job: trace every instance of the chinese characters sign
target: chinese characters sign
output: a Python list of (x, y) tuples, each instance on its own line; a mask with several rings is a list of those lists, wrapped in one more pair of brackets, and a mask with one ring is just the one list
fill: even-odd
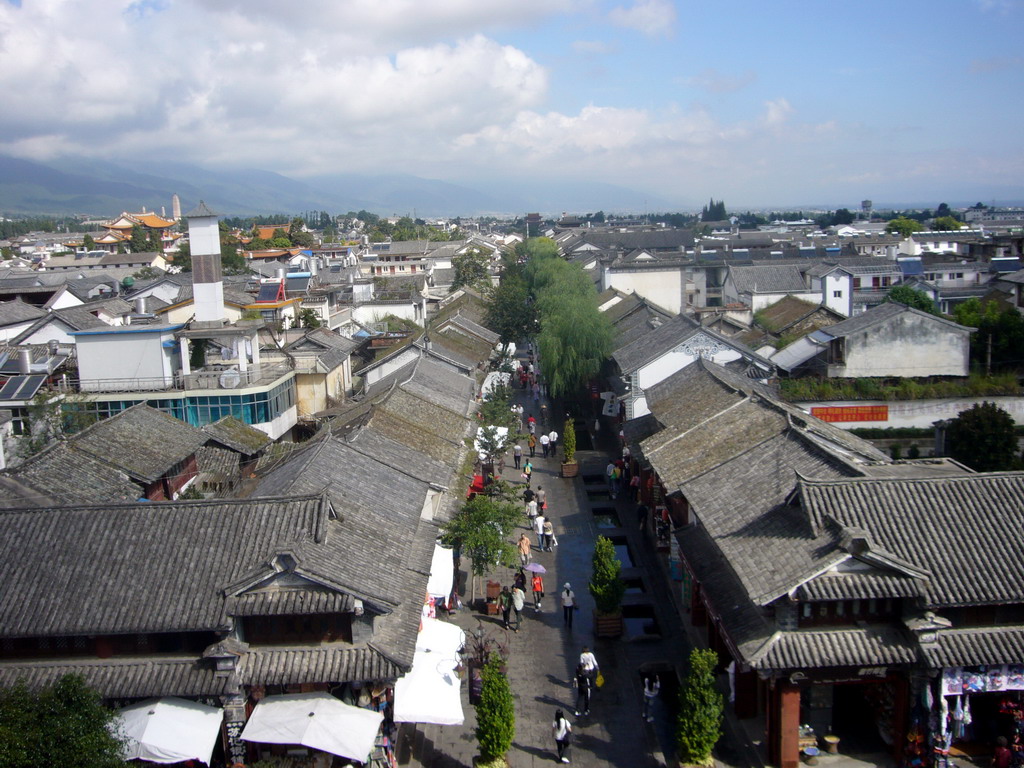
[(811, 407), (811, 415), (826, 422), (866, 422), (879, 421), (884, 422), (888, 421), (888, 405), (868, 405), (864, 406), (835, 406)]

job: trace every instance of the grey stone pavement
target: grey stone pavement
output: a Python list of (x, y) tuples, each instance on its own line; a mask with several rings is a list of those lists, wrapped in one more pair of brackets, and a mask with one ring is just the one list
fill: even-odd
[[(578, 429), (580, 474), (576, 479), (560, 478), (561, 448), (551, 458), (543, 458), (538, 445), (532, 487), (542, 486), (548, 493), (548, 509), (560, 545), (551, 554), (534, 549), (533, 559), (546, 567), (543, 612), (534, 613), (530, 592), (519, 633), (504, 632), (500, 617), (487, 617), (478, 606), (468, 606), (449, 619), (469, 632), (481, 626), (509, 646), (508, 677), (516, 705), (516, 733), (508, 758), (511, 768), (525, 768), (557, 762), (551, 724), (556, 709), (561, 708), (573, 726), (572, 762), (578, 765), (636, 767), (674, 765), (673, 728), (677, 674), (683, 670), (691, 646), (669, 588), (664, 556), (656, 553), (652, 537), (638, 529), (634, 505), (623, 492), (614, 501), (608, 494), (603, 472), (609, 456), (619, 454), (617, 431), (605, 419), (596, 435)], [(468, 685), (462, 685), (465, 720), (463, 726), (403, 725), (397, 751), (399, 765), (433, 768), (470, 768), (478, 751), (475, 736), (475, 711), (468, 701)], [(630, 588), (624, 603), (625, 613), (647, 614), (627, 619), (623, 638), (595, 640), (593, 629), (593, 601), (587, 590), (593, 544), (599, 534), (615, 540)], [(607, 683), (594, 692), (590, 717), (574, 717), (575, 691), (569, 682), (583, 646), (588, 644), (595, 653)], [(742, 730), (729, 721), (717, 753), (720, 766), (759, 766), (759, 762)], [(659, 670), (662, 686), (653, 724), (642, 719), (642, 671)], [(564, 582), (570, 582), (580, 604), (571, 630), (564, 627), (558, 595)], [(509, 456), (502, 478), (525, 487)], [(516, 390), (517, 400), (539, 418), (539, 409), (522, 390)], [(513, 570), (501, 568), (490, 579), (511, 585)], [(553, 426), (561, 433), (562, 418)], [(466, 585), (464, 570), (459, 584)]]

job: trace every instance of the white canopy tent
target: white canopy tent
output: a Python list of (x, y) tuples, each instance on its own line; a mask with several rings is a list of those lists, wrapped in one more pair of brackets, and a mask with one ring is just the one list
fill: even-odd
[(219, 736), (224, 710), (173, 697), (157, 699), (151, 699), (120, 709), (117, 718), (112, 724), (113, 728), (126, 737), (125, 758), (144, 760), (157, 763), (175, 763), (194, 759), (208, 764)]
[(451, 548), (447, 548), (435, 542), (427, 588), (428, 595), (433, 598), (447, 598), (451, 595), (454, 583), (454, 569), (453, 552)]
[(242, 740), (263, 743), (301, 745), (361, 762), (368, 761), (383, 719), (382, 713), (348, 705), (326, 692), (266, 696), (254, 709), (241, 735)]
[(457, 626), (435, 619), (424, 619), (422, 628), (419, 633), (411, 672), (398, 679), (395, 686), (394, 717), (396, 722), (428, 723), (446, 725), (462, 725), (464, 718), (461, 701), (461, 680), (453, 670), (459, 663), (458, 651), (464, 643), (464, 632)]

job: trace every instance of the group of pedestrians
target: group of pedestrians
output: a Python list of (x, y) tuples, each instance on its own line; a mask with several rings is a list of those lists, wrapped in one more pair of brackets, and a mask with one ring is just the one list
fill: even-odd
[[(519, 568), (515, 575), (511, 586), (505, 585), (498, 597), (498, 604), (502, 614), (504, 629), (518, 632), (522, 625), (522, 613), (525, 607), (526, 601), (527, 577), (523, 568)], [(529, 587), (533, 597), (535, 611), (541, 612), (544, 594), (544, 584), (542, 576), (538, 573), (531, 573)]]

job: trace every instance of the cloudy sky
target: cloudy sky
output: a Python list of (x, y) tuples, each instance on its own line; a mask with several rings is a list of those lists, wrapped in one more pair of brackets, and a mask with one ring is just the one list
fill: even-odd
[(335, 173), (403, 172), (436, 179), (499, 186), (505, 177), (612, 183), (649, 193), (684, 207), (714, 196), (734, 205), (858, 204), (862, 198), (893, 202), (1024, 198), (1024, 50), (1020, 45), (1024, 0), (678, 0), (16, 0), (0, 0), (0, 153), (44, 161), (67, 155), (134, 161), (148, 157), (219, 167), (261, 168), (297, 177)]

